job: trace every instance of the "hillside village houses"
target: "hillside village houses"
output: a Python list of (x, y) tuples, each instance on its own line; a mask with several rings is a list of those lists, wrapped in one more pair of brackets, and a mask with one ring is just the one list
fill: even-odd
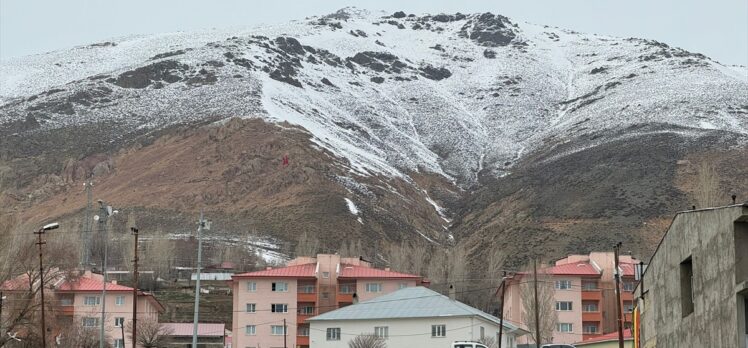
[[(539, 304), (541, 311), (557, 316), (551, 343), (568, 344), (591, 339), (615, 331), (617, 327), (616, 318), (616, 304), (614, 274), (614, 254), (610, 252), (594, 252), (587, 255), (571, 255), (555, 262), (554, 266), (538, 269), (539, 281), (553, 292), (548, 301)], [(508, 280), (503, 310), (505, 319), (527, 329), (531, 314), (525, 304), (532, 292), (522, 290), (530, 285), (527, 280), (532, 274), (518, 273)], [(635, 286), (635, 268), (640, 262), (628, 255), (621, 255), (619, 265), (622, 278), (622, 286), (621, 298), (626, 327), (630, 327), (632, 322), (633, 302), (633, 293)], [(532, 339), (528, 335), (520, 338), (522, 344), (532, 343)]]
[[(385, 340), (387, 347), (451, 347), (451, 342), (462, 341), (482, 342), (488, 338), (498, 342), (500, 319), (455, 300), (454, 293), (447, 297), (425, 287), (418, 286), (400, 289), (394, 292), (307, 319), (310, 324), (310, 342), (312, 347), (329, 348), (347, 348), (349, 341), (359, 335), (375, 335)], [(526, 335), (528, 332), (508, 322), (503, 322), (502, 347), (515, 348), (518, 336)]]
[(643, 348), (708, 347), (725, 347), (744, 348), (748, 346), (748, 202), (741, 204), (680, 212), (674, 218), (654, 254), (636, 290), (641, 320), (639, 338)]
[(234, 347), (248, 348), (273, 347), (284, 347), (284, 342), (289, 347), (310, 347), (310, 327), (306, 320), (316, 315), (353, 304), (355, 300), (364, 301), (404, 288), (423, 285), (425, 280), (420, 276), (396, 272), (386, 269), (374, 269), (370, 263), (360, 258), (342, 258), (338, 255), (319, 254), (315, 257), (299, 257), (288, 262), (286, 267), (268, 269), (254, 272), (235, 274), (232, 281), (233, 311), (232, 343)]
[[(86, 329), (93, 329), (97, 338), (101, 318), (102, 292), (104, 285), (103, 276), (87, 271), (74, 279), (61, 276), (50, 284), (45, 284), (45, 295), (53, 305), (49, 312), (53, 318), (47, 320), (53, 324), (48, 328), (48, 337), (52, 337), (63, 346), (66, 339), (66, 328), (79, 325)], [(115, 280), (107, 284), (105, 333), (109, 344), (116, 348), (130, 346), (131, 342), (128, 337), (126, 343), (123, 339), (123, 326), (132, 321), (133, 288), (119, 285)], [(6, 313), (12, 311), (13, 300), (18, 299), (28, 292), (30, 287), (28, 276), (22, 275), (0, 285), (0, 289), (7, 298), (5, 308)], [(138, 292), (138, 320), (148, 320), (157, 321), (159, 313), (164, 311), (162, 304), (151, 294), (144, 292)]]

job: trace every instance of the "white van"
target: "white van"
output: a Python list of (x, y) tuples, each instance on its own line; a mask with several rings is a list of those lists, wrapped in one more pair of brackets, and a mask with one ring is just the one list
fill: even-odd
[(485, 345), (481, 344), (477, 342), (469, 341), (457, 341), (452, 344), (452, 348), (489, 348)]

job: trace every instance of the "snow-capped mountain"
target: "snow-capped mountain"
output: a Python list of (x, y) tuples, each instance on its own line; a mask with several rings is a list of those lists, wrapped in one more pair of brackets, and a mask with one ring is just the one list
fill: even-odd
[[(23, 140), (48, 132), (78, 130), (66, 145), (85, 144), (85, 150), (70, 150), (78, 157), (115, 150), (141, 137), (179, 125), (208, 124), (220, 125), (231, 117), (260, 118), (280, 125), (282, 121), (304, 128), (317, 148), (330, 152), (353, 178), (394, 178), (411, 184), (419, 199), (434, 208), (435, 214), (449, 221), (446, 214), (413, 177), (417, 173), (434, 175), (454, 184), (452, 192), (481, 186), (481, 178), (497, 180), (520, 169), (520, 164), (542, 165), (609, 144), (626, 144), (650, 137), (673, 136), (680, 142), (697, 144), (705, 136), (734, 139), (742, 145), (748, 137), (748, 69), (725, 66), (701, 54), (688, 52), (659, 42), (580, 33), (552, 27), (518, 22), (492, 13), (420, 15), (402, 13), (385, 14), (347, 8), (332, 14), (268, 27), (126, 37), (91, 45), (0, 62), (0, 135), (9, 157), (43, 153), (46, 145), (24, 144)], [(418, 231), (436, 239), (440, 232)], [(471, 203), (458, 204), (452, 214)]]

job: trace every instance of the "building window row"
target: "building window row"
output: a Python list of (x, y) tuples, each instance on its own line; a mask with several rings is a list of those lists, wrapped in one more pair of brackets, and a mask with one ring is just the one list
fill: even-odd
[(583, 312), (598, 312), (598, 304), (595, 302), (592, 302), (588, 303), (583, 303)]
[(555, 307), (556, 311), (572, 311), (572, 307), (573, 303), (569, 301), (558, 301), (557, 303), (556, 301)]
[(341, 337), (341, 329), (339, 328), (327, 328), (326, 333), (326, 340), (329, 341), (339, 341)]
[(438, 325), (432, 325), (431, 330), (432, 337), (445, 337), (446, 335), (446, 325), (442, 324)]
[(288, 305), (286, 304), (271, 304), (271, 312), (276, 313), (287, 313), (288, 311)]
[(101, 305), (100, 304), (100, 297), (96, 296), (85, 296), (84, 301), (84, 305), (91, 306)]
[(556, 328), (558, 332), (565, 333), (569, 333), (573, 332), (573, 324), (571, 323), (558, 323)]
[(572, 288), (572, 282), (569, 280), (556, 280), (555, 283), (555, 289), (560, 290), (568, 290)]
[(82, 326), (85, 327), (95, 327), (99, 326), (99, 318), (93, 317), (84, 317), (82, 320)]
[(597, 334), (598, 332), (598, 328), (597, 324), (584, 324), (583, 329), (583, 333), (586, 334)]
[(271, 328), (271, 335), (285, 335), (287, 334), (286, 327), (285, 327), (282, 325), (272, 325)]
[(374, 335), (377, 337), (381, 338), (386, 339), (389, 337), (388, 330), (388, 326), (384, 326), (380, 327), (375, 327), (374, 330)]
[(367, 283), (366, 286), (366, 292), (382, 292), (382, 284), (380, 283)]

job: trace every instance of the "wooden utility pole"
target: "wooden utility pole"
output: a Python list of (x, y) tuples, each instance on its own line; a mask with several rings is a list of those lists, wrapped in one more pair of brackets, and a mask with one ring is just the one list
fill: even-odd
[(38, 232), (33, 233), (38, 235), (38, 240), (37, 244), (39, 249), (39, 269), (40, 283), (41, 309), (41, 332), (42, 348), (46, 348), (46, 334), (45, 311), (44, 288), (43, 254), (43, 245), (47, 243), (42, 239), (43, 234), (47, 231), (59, 228), (59, 224), (53, 223), (40, 228)]
[[(132, 331), (132, 347), (137, 347), (137, 309), (139, 281), (138, 262), (139, 261), (138, 254), (138, 242), (139, 230), (135, 227), (130, 227), (131, 230), (134, 236), (134, 256), (133, 263), (134, 261), (133, 272), (133, 308)], [(124, 335), (123, 337), (123, 344), (124, 342)]]
[(620, 280), (619, 257), (621, 243), (620, 242), (614, 247), (614, 251), (615, 271), (614, 269), (615, 279), (616, 309), (618, 334), (619, 348), (624, 348), (623, 324), (622, 315), (622, 307), (620, 289)]
[(283, 319), (284, 337), (284, 348), (287, 348), (287, 334), (286, 319)]
[(536, 338), (535, 336), (536, 342), (536, 348), (540, 348), (541, 340), (539, 316), (538, 292), (537, 268), (537, 263), (536, 259), (533, 259), (533, 271), (534, 279), (533, 277), (534, 289), (534, 308), (535, 322)]
[(503, 313), (504, 307), (505, 296), (506, 278), (506, 271), (503, 271), (502, 274), (501, 288), (502, 290), (501, 294), (500, 311), (500, 323), (498, 341), (498, 348), (502, 348), (502, 341), (504, 321), (503, 316), (504, 318), (504, 311)]

